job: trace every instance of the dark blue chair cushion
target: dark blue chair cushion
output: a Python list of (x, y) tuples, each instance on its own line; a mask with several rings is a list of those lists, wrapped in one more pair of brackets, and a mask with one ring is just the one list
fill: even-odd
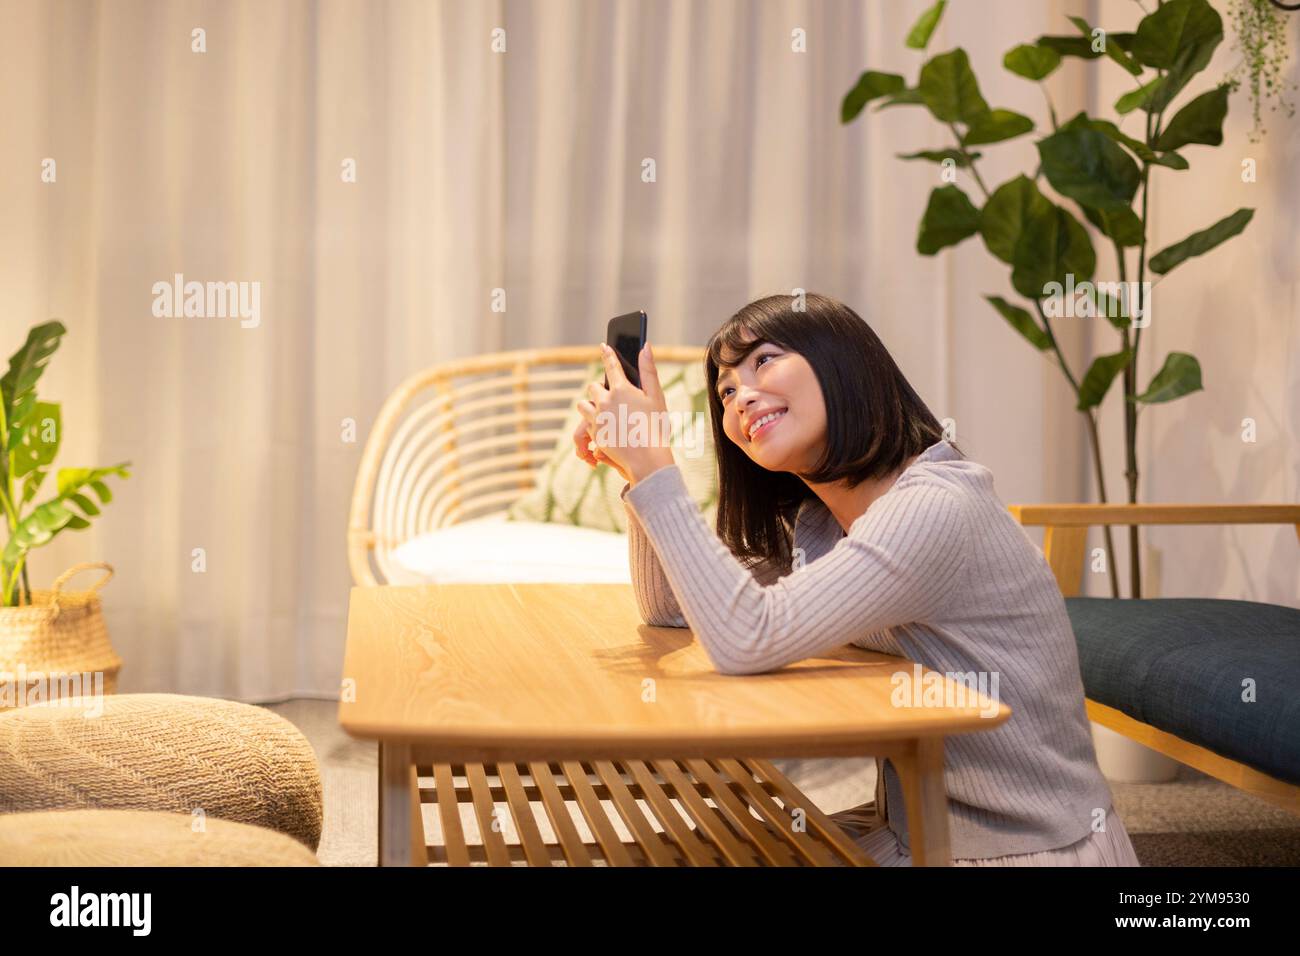
[[(1236, 600), (1171, 598), (1151, 599), (1067, 598), (1065, 603), (1075, 632), (1086, 696), (1152, 726), (1292, 784), (1300, 784), (1300, 609)], [(1248, 680), (1253, 681), (1254, 702), (1243, 700)]]

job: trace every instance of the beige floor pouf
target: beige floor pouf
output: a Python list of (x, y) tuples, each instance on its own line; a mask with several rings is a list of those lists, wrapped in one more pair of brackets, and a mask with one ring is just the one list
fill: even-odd
[(103, 810), (70, 810), (0, 815), (0, 866), (319, 866), (316, 856), (293, 837), (259, 827), (217, 819), (198, 819), (185, 814), (151, 811)]
[(322, 782), (315, 756), (308, 741), (289, 721), (263, 708), (220, 699), (166, 694), (128, 694), (89, 698), (68, 698), (0, 712), (0, 814), (47, 810), (97, 809), (156, 810), (184, 814), (186, 819), (224, 820), (268, 828), (292, 836), (314, 852), (319, 843), (323, 820)]

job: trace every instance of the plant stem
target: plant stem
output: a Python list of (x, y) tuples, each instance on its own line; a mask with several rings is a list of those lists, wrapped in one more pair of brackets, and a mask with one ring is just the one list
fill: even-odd
[[(1129, 360), (1124, 366), (1122, 383), (1125, 446), (1126, 476), (1129, 503), (1135, 503), (1137, 470), (1136, 459), (1136, 430), (1135, 403), (1132, 398), (1136, 393), (1136, 348), (1130, 344), (1129, 328), (1125, 327), (1121, 331), (1123, 349), (1129, 352)], [(1130, 572), (1130, 585), (1131, 597), (1141, 598), (1139, 557), (1136, 525), (1128, 525), (1131, 567)], [(1142, 299), (1139, 285), (1136, 314), (1141, 315)], [(1121, 282), (1125, 281), (1126, 270), (1121, 253)]]
[(15, 597), (15, 592), (25, 560), (25, 555), (14, 567), (12, 572), (5, 576), (6, 568), (0, 564), (0, 606), (16, 606)]
[(1053, 130), (1054, 132), (1059, 130), (1057, 115), (1049, 93), (1045, 84), (1040, 79), (1039, 86), (1042, 91), (1048, 107)]
[[(1108, 500), (1105, 485), (1098, 425), (1095, 413), (1090, 410), (1085, 413), (1094, 460), (1095, 474), (1099, 489), (1098, 494), (1101, 504), (1106, 504)], [(1108, 563), (1107, 572), (1112, 598), (1120, 598), (1118, 580), (1114, 564), (1114, 544), (1111, 525), (1103, 525), (1103, 534)]]
[(950, 122), (948, 125), (956, 141), (957, 148), (966, 160), (967, 165), (986, 200), (991, 197), (989, 191), (985, 185), (976, 168), (974, 160), (963, 144), (961, 135), (957, 131), (955, 124)]
[[(1100, 503), (1104, 504), (1108, 502), (1102, 459), (1102, 452), (1095, 413), (1090, 408), (1081, 411), (1087, 422)], [(1059, 365), (1075, 393), (1077, 400), (1080, 391), (1078, 382), (1068, 367), (1040, 300), (1034, 299), (1035, 306), (1042, 321)], [(1118, 585), (1114, 562), (1114, 544), (1110, 526), (1106, 524), (1103, 529), (1108, 565), (1108, 578), (1113, 598), (1119, 598)]]
[[(1141, 334), (1141, 326), (1134, 330), (1130, 358), (1124, 369), (1124, 423), (1126, 466), (1125, 473), (1129, 504), (1136, 504), (1139, 478), (1136, 450), (1137, 419), (1136, 380)], [(1145, 301), (1144, 288), (1148, 239), (1150, 164), (1143, 161), (1141, 184), (1142, 201), (1141, 212), (1142, 239), (1139, 248), (1137, 282), (1137, 315), (1146, 317), (1151, 304)], [(1141, 575), (1140, 528), (1136, 525), (1128, 525), (1130, 559), (1130, 597), (1137, 599), (1142, 597)], [(1146, 115), (1146, 144), (1152, 148), (1158, 135), (1162, 114), (1148, 111)], [(1125, 348), (1129, 345), (1127, 327), (1123, 333)], [(1164, 75), (1162, 71), (1158, 71), (1158, 77)]]
[[(12, 485), (13, 455), (4, 455), (0, 462), (0, 502), (3, 506), (10, 538), (19, 523), (17, 512), (13, 503)], [(10, 606), (13, 602), (13, 582), (3, 579), (3, 565), (0, 565), (0, 606)], [(0, 442), (7, 442), (7, 428), (0, 427)], [(5, 425), (4, 411), (0, 406), (0, 426)]]

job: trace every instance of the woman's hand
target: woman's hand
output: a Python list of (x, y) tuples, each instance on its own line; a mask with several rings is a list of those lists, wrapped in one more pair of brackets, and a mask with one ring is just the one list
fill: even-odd
[(579, 423), (573, 435), (577, 456), (585, 462), (594, 467), (602, 463), (608, 464), (626, 481), (630, 483), (632, 478), (621, 467), (598, 450), (593, 450), (589, 446), (594, 444), (592, 437), (592, 427), (584, 418)]
[[(642, 389), (630, 384), (615, 352), (602, 343), (601, 350), (609, 388), (603, 387), (600, 382), (592, 382), (587, 389), (589, 399), (576, 403), (584, 421), (574, 435), (579, 456), (593, 465), (601, 460), (609, 463), (632, 485), (662, 467), (675, 463), (668, 441), (667, 408), (649, 343), (643, 348), (638, 360)], [(622, 417), (630, 434), (618, 435), (620, 405), (626, 407)], [(588, 452), (583, 432), (594, 447)], [(634, 444), (629, 438), (638, 438)]]

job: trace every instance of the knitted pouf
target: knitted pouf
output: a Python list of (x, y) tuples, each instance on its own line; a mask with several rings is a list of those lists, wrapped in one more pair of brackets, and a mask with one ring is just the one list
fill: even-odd
[(186, 814), (151, 811), (111, 810), (65, 810), (0, 815), (0, 866), (100, 867), (104, 866), (319, 866), (315, 855), (294, 838), (264, 828), (212, 818), (197, 819)]
[(323, 821), (322, 782), (313, 750), (304, 736), (287, 720), (261, 707), (221, 699), (167, 694), (129, 694), (89, 698), (67, 698), (0, 712), (0, 813), (91, 808), (170, 811), (190, 818), (220, 819), (269, 828), (292, 836), (314, 851), (318, 847)]

